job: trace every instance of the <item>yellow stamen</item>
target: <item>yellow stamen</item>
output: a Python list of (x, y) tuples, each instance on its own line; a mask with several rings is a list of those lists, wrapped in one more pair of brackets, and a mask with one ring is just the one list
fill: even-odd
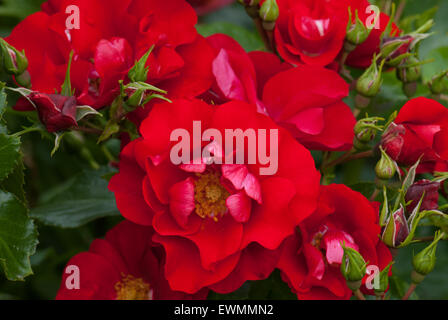
[(146, 283), (143, 279), (139, 278), (135, 278), (134, 276), (130, 275), (122, 275), (123, 277), (121, 281), (115, 284), (115, 289), (117, 293), (116, 300), (152, 300), (152, 290), (150, 289), (150, 285)]
[(216, 222), (227, 211), (226, 200), (230, 194), (222, 185), (220, 181), (220, 174), (217, 172), (206, 172), (197, 175), (199, 178), (195, 182), (195, 208), (196, 214), (202, 218), (210, 217)]

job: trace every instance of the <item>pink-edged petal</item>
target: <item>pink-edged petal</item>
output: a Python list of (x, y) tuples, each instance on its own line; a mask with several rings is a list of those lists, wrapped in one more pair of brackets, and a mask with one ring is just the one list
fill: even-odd
[(251, 208), (251, 201), (244, 192), (239, 192), (228, 197), (226, 201), (226, 205), (229, 210), (229, 212), (236, 221), (243, 223), (248, 221), (250, 216)]
[(187, 225), (189, 216), (193, 212), (195, 208), (194, 193), (194, 180), (190, 177), (185, 180), (175, 184), (171, 187), (169, 191), (170, 199), (170, 205), (169, 203), (171, 213), (176, 221), (181, 227), (185, 227)]

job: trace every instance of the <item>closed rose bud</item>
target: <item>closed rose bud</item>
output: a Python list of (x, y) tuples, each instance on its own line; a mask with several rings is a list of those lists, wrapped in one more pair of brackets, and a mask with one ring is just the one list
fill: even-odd
[(37, 109), (38, 114), (41, 121), (45, 126), (48, 132), (55, 132), (64, 130), (77, 125), (76, 116), (77, 108), (76, 97), (69, 97), (57, 94), (51, 94), (37, 93), (33, 92), (27, 97), (33, 102)]
[(370, 117), (372, 118), (367, 118), (359, 120), (356, 124), (354, 128), (354, 132), (357, 139), (361, 142), (367, 143), (371, 141), (375, 138), (377, 131), (381, 129), (382, 128), (377, 125), (378, 120), (383, 120), (382, 118), (374, 117)]
[(376, 175), (379, 179), (384, 180), (388, 180), (392, 178), (395, 175), (396, 171), (396, 164), (382, 148), (380, 148), (381, 152), (381, 158), (376, 165), (375, 170)]
[(382, 136), (381, 145), (384, 150), (393, 160), (397, 161), (399, 159), (404, 143), (404, 137), (406, 130), (404, 126), (400, 124), (398, 125), (392, 122)]
[(275, 21), (278, 19), (279, 15), (279, 8), (277, 4), (276, 0), (265, 0), (261, 6), (259, 12), (259, 16), (260, 18), (263, 22), (263, 26), (265, 30), (273, 30), (275, 26)]
[(366, 266), (367, 264), (362, 256), (359, 252), (352, 248), (341, 245), (344, 251), (343, 255), (340, 269), (342, 274), (347, 282), (347, 286), (353, 291), (357, 290), (361, 285), (362, 280), (366, 274)]
[(356, 22), (352, 23), (351, 14), (352, 16), (351, 10), (350, 13), (349, 23), (347, 27), (346, 39), (350, 45), (345, 47), (347, 49), (350, 51), (355, 50), (356, 46), (362, 44), (367, 39), (369, 35), (371, 30), (367, 29), (363, 22), (359, 19), (358, 12), (356, 9), (355, 16), (355, 21)]
[(414, 39), (410, 36), (403, 36), (405, 37), (392, 38), (386, 39), (383, 43), (380, 50), (381, 55), (386, 58), (386, 63), (388, 66), (397, 67), (400, 63), (405, 58), (408, 51), (411, 43)]
[(440, 186), (440, 182), (433, 182), (429, 180), (424, 179), (416, 182), (409, 188), (406, 194), (405, 198), (406, 202), (412, 201), (407, 207), (407, 212), (412, 212), (417, 205), (424, 194), (425, 194), (420, 208), (421, 211), (426, 210), (436, 210), (438, 207), (439, 192), (438, 191)]
[(375, 295), (380, 296), (384, 294), (388, 289), (389, 285), (389, 277), (390, 269), (392, 265), (392, 262), (380, 272), (379, 277), (379, 286), (378, 288), (374, 288)]
[(27, 69), (28, 65), (28, 61), (24, 53), (25, 52), (20, 52), (16, 49), (10, 45), (4, 40), (0, 38), (0, 55), (2, 58), (2, 64), (5, 71), (10, 74), (16, 75), (20, 75)]
[(428, 84), (429, 88), (433, 94), (438, 94), (447, 93), (448, 91), (448, 79), (447, 74), (448, 76), (448, 70), (444, 70), (444, 71), (438, 74), (431, 79)]
[(414, 256), (412, 260), (412, 264), (414, 269), (412, 276), (412, 281), (417, 284), (421, 282), (426, 275), (433, 271), (436, 261), (436, 251), (438, 242), (444, 237), (444, 233), (439, 231), (436, 234), (434, 241), (430, 245)]
[(357, 81), (356, 84), (357, 97), (355, 99), (355, 104), (357, 108), (364, 108), (368, 106), (372, 97), (376, 96), (379, 92), (383, 81), (382, 78), (382, 71), (384, 64), (384, 60), (382, 60), (381, 64), (378, 66), (375, 58), (374, 58), (369, 68), (367, 68)]
[(417, 82), (421, 77), (421, 65), (417, 64), (420, 62), (415, 56), (411, 56), (405, 60), (405, 64), (411, 66), (398, 67), (396, 70), (397, 76), (403, 83), (403, 91), (408, 97), (412, 97), (416, 93), (417, 87)]
[(398, 210), (391, 214), (387, 221), (382, 234), (382, 240), (385, 244), (391, 248), (396, 248), (405, 241), (409, 234), (409, 229), (407, 221), (405, 215), (403, 206)]

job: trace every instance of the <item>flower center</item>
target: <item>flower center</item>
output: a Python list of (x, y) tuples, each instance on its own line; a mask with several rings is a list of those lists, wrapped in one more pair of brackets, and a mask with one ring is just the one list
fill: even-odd
[(115, 289), (117, 293), (116, 300), (152, 300), (152, 290), (150, 289), (150, 285), (146, 283), (143, 279), (139, 278), (135, 278), (134, 276), (130, 275), (122, 275), (122, 280), (115, 284)]
[(206, 172), (197, 174), (198, 178), (195, 182), (195, 208), (196, 214), (202, 218), (209, 217), (216, 221), (227, 211), (226, 200), (230, 193), (224, 188), (220, 182), (220, 174), (217, 172)]

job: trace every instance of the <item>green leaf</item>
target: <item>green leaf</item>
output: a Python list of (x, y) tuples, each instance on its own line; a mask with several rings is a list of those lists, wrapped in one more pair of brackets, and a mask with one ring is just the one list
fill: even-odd
[(24, 186), (24, 165), (22, 160), (22, 156), (20, 154), (20, 159), (16, 163), (12, 172), (6, 179), (0, 182), (0, 188), (4, 191), (9, 192), (15, 195), (20, 201), (26, 205), (27, 203), (23, 186)]
[(24, 204), (16, 198), (13, 194), (0, 191), (0, 263), (5, 273), (6, 277), (10, 280), (21, 280), (32, 273), (30, 262), (30, 257), (35, 251), (38, 242), (37, 237), (37, 231), (32, 220), (28, 215), (28, 211)]
[(257, 33), (253, 33), (246, 29), (242, 27), (226, 22), (215, 22), (208, 24), (200, 24), (196, 26), (198, 32), (205, 37), (215, 34), (220, 33), (226, 34), (236, 40), (246, 51), (263, 50), (264, 46), (262, 41), (260, 37)]
[(0, 182), (4, 179), (13, 171), (16, 164), (20, 157), (20, 137), (9, 136), (3, 133), (0, 133)]
[(31, 209), (31, 216), (46, 225), (68, 228), (75, 228), (102, 217), (119, 215), (115, 201), (114, 194), (107, 189), (108, 182), (101, 177), (105, 175), (111, 170), (102, 167), (100, 170), (86, 170), (80, 173), (59, 187), (48, 192), (41, 198), (42, 202), (35, 208)]

